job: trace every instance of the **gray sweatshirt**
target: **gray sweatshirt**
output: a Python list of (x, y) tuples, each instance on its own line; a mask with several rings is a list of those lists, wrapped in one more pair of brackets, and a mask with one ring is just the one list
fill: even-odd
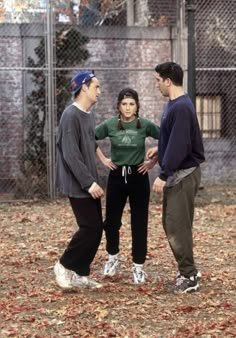
[(92, 113), (87, 113), (80, 110), (75, 105), (69, 105), (64, 111), (61, 117), (57, 139), (57, 155), (56, 178), (56, 185), (60, 192), (70, 197), (83, 198), (91, 197), (88, 191), (93, 182), (97, 182), (98, 178), (95, 153), (96, 149), (95, 135), (94, 131), (95, 125), (94, 117)]

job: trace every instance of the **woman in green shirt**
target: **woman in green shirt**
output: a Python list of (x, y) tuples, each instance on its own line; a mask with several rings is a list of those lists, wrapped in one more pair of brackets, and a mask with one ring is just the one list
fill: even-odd
[(147, 238), (148, 210), (150, 194), (150, 187), (148, 174), (148, 170), (153, 167), (157, 160), (157, 158), (147, 162), (144, 161), (145, 153), (145, 139), (148, 137), (159, 138), (159, 127), (151, 121), (145, 118), (139, 116), (139, 100), (137, 92), (130, 88), (125, 88), (119, 93), (117, 105), (118, 115), (104, 121), (95, 128), (96, 139), (100, 140), (109, 137), (111, 144), (111, 159), (106, 158), (98, 147), (96, 151), (99, 158), (104, 165), (110, 168), (106, 192), (106, 219), (104, 227), (106, 238), (106, 247), (109, 257), (104, 269), (104, 275), (113, 276), (117, 271), (119, 264), (119, 233), (123, 211), (128, 197), (131, 213), (132, 251), (134, 284), (144, 283), (146, 274), (143, 270), (143, 265), (145, 261), (147, 252)]

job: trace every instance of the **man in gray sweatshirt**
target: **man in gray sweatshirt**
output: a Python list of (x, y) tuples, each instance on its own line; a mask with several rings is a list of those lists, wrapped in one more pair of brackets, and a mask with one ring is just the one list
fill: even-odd
[(96, 144), (94, 131), (95, 123), (93, 114), (90, 112), (90, 108), (96, 103), (100, 93), (100, 85), (98, 80), (92, 72), (88, 71), (80, 71), (71, 79), (71, 87), (74, 98), (74, 102), (64, 110), (60, 120), (57, 141), (57, 155), (56, 184), (60, 192), (67, 196), (76, 219), (79, 229), (73, 236), (66, 249), (61, 257), (54, 267), (54, 271), (57, 283), (62, 289), (70, 289), (76, 287), (100, 288), (102, 285), (89, 277), (90, 273), (90, 266), (95, 256), (101, 241), (103, 228), (101, 205), (101, 198), (104, 194), (103, 190), (98, 184), (98, 177), (95, 159)]

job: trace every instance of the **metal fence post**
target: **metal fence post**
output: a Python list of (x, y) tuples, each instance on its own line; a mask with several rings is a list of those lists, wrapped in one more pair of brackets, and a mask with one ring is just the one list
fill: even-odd
[(55, 194), (56, 196), (55, 189), (55, 94), (54, 71), (54, 42), (53, 15), (53, 11), (52, 2), (49, 0), (47, 2), (47, 31), (46, 42), (47, 49), (46, 47), (47, 70), (48, 68), (47, 75), (48, 73), (47, 82), (47, 94), (46, 92), (47, 100), (48, 124), (48, 162), (47, 160), (48, 168), (48, 187), (49, 195), (50, 199), (55, 199)]
[(196, 103), (196, 92), (195, 85), (196, 87), (195, 80), (196, 82), (195, 67), (195, 21), (194, 23), (195, 17), (195, 5), (194, 0), (188, 0), (187, 3), (188, 23), (188, 93), (193, 102), (194, 106)]
[(134, 24), (134, 2), (135, 1), (131, 0), (127, 2), (127, 26), (133, 26)]
[(176, 24), (177, 34), (177, 50), (176, 60), (183, 68), (185, 67), (184, 60), (185, 62), (184, 42), (184, 38), (185, 18), (185, 0), (178, 0), (176, 3), (176, 14), (177, 20)]

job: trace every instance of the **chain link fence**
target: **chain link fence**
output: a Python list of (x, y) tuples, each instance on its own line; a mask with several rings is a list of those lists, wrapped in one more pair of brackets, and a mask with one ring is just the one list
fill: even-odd
[[(102, 96), (95, 110), (97, 123), (114, 114), (117, 94), (124, 86), (130, 86), (137, 90), (140, 96), (142, 114), (159, 124), (165, 100), (156, 90), (153, 69), (157, 63), (172, 60), (182, 63), (186, 72), (186, 62), (178, 59), (178, 55), (186, 54), (186, 37), (181, 30), (179, 19), (185, 15), (186, 1), (149, 1), (145, 0), (127, 1), (103, 1), (99, 0), (77, 1), (22, 1), (9, 0), (0, 2), (0, 41), (2, 49), (0, 64), (1, 109), (0, 116), (0, 195), (2, 199), (55, 197), (56, 193), (54, 184), (55, 170), (55, 138), (59, 119), (63, 110), (71, 101), (69, 80), (77, 69), (93, 69), (101, 82)], [(235, 118), (234, 114), (235, 102), (233, 91), (235, 80), (235, 58), (233, 32), (232, 28), (235, 23), (235, 14), (232, 10), (233, 1), (218, 2), (220, 1), (197, 1), (195, 10), (196, 42), (196, 105), (203, 134), (207, 157), (207, 162), (203, 165), (204, 181), (227, 183), (229, 178), (228, 169), (231, 173), (231, 180), (235, 180)], [(107, 173), (98, 162), (101, 179), (105, 182)], [(102, 145), (104, 151), (109, 153), (109, 142), (104, 141)], [(157, 175), (154, 169), (150, 177)], [(148, 140), (147, 145), (153, 145), (152, 141)]]
[(205, 1), (201, 0), (196, 2), (195, 28), (196, 30), (196, 106), (204, 140), (207, 158), (207, 162), (204, 164), (205, 174), (207, 181), (224, 183), (235, 183), (236, 179), (236, 113), (236, 101), (235, 97), (236, 77), (236, 44), (235, 40), (236, 22), (236, 10), (235, 1)]

